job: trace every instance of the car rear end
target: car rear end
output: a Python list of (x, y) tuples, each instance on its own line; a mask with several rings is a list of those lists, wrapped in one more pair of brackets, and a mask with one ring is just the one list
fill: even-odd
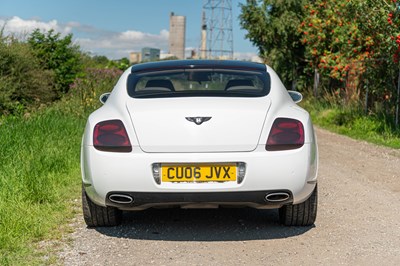
[(293, 103), (275, 72), (260, 64), (236, 63), (232, 61), (203, 62), (181, 61), (161, 64), (150, 64), (133, 67), (124, 74), (105, 105), (89, 117), (82, 145), (82, 163), (83, 183), (88, 197), (95, 205), (122, 210), (141, 210), (152, 207), (169, 206), (179, 206), (183, 208), (216, 208), (220, 206), (246, 206), (261, 209), (300, 204), (308, 199), (316, 187), (317, 165), (317, 148), (312, 125), (308, 113)]

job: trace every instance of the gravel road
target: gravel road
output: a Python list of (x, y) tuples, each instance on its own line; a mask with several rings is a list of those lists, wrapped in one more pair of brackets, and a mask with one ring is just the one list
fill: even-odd
[(313, 227), (285, 227), (278, 224), (278, 214), (276, 210), (231, 209), (211, 210), (149, 210), (137, 213), (124, 213), (124, 223), (119, 227), (91, 229), (86, 228), (81, 215), (77, 216), (73, 225), (75, 232), (69, 235), (64, 248), (59, 254), (60, 264), (71, 265), (289, 265), (400, 265), (400, 151), (377, 146), (340, 136), (317, 128), (320, 155), (319, 182), (319, 201), (317, 221)]

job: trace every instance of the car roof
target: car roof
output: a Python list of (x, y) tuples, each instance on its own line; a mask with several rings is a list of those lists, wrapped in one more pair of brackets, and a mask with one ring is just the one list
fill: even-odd
[(170, 70), (178, 68), (181, 69), (216, 69), (214, 68), (223, 69), (245, 70), (252, 71), (266, 71), (266, 65), (264, 64), (254, 62), (233, 60), (170, 60), (166, 61), (163, 61), (144, 63), (133, 65), (131, 69), (131, 73), (144, 72), (150, 72), (155, 71)]

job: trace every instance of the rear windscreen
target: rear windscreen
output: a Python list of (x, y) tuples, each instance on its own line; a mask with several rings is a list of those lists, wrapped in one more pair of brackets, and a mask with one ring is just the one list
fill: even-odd
[(265, 72), (242, 71), (232, 70), (221, 70), (193, 69), (195, 70), (181, 69), (183, 70), (162, 71), (143, 73), (131, 73), (128, 79), (128, 92), (131, 97), (139, 98), (146, 97), (152, 98), (161, 97), (198, 96), (216, 96), (257, 97), (269, 94), (270, 84), (269, 75)]

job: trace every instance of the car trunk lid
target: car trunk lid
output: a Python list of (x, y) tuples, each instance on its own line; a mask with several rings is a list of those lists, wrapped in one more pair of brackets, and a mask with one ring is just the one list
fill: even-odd
[(247, 98), (198, 97), (184, 98), (129, 99), (127, 105), (140, 147), (145, 152), (244, 152), (254, 150), (258, 144), (266, 116), (270, 106), (270, 101), (267, 97)]

